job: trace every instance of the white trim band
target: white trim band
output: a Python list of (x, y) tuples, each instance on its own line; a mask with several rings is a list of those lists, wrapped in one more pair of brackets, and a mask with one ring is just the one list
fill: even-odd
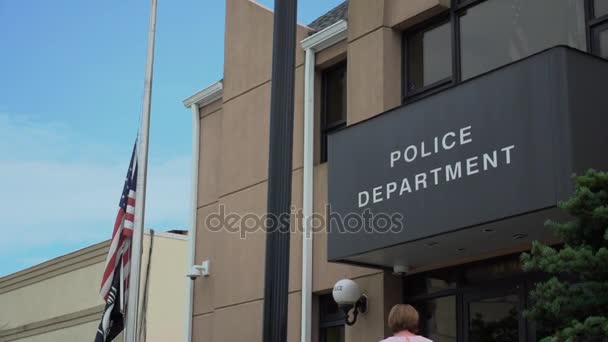
[(333, 24), (301, 41), (302, 48), (305, 50), (311, 49), (316, 52), (320, 51), (329, 47), (347, 38), (347, 33), (348, 25), (346, 20), (341, 20)]
[(202, 90), (190, 96), (182, 101), (185, 107), (191, 108), (190, 107), (195, 104), (200, 108), (205, 106), (223, 97), (223, 81), (219, 81), (214, 83)]

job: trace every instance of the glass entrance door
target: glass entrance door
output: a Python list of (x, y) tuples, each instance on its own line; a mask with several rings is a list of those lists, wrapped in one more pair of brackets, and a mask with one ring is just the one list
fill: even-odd
[(519, 254), (508, 256), (421, 273), (404, 279), (404, 302), (414, 305), (420, 313), (419, 329), (420, 334), (437, 342), (532, 342), (539, 341), (536, 337), (536, 325), (522, 316), (528, 301), (528, 291), (543, 275), (528, 274), (521, 272)]
[(523, 296), (519, 285), (515, 284), (511, 286), (497, 289), (488, 290), (478, 289), (467, 291), (463, 298), (464, 313), (463, 322), (464, 326), (465, 341), (474, 342), (505, 342), (526, 341), (524, 321), (522, 318), (523, 304)]

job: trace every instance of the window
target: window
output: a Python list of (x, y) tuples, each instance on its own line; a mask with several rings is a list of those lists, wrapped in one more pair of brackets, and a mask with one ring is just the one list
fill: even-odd
[(345, 62), (330, 68), (323, 72), (322, 97), (321, 134), (321, 158), (320, 163), (327, 162), (327, 138), (329, 134), (346, 126), (346, 114), (347, 110), (346, 91), (346, 70), (347, 70)]
[(407, 90), (408, 94), (414, 93), (418, 90), (432, 87), (446, 83), (451, 82), (452, 69), (451, 27), (449, 21), (444, 20), (438, 24), (426, 27), (409, 35), (407, 39), (407, 69), (408, 77)]
[(434, 341), (453, 342), (457, 342), (457, 334), (456, 295), (448, 296), (431, 299), (425, 301), (414, 305), (420, 313), (419, 328), (421, 334)]
[(460, 13), (461, 70), (462, 80), (467, 79), (557, 45), (567, 45), (578, 49), (585, 50), (585, 26), (584, 3), (579, 0), (537, 0), (531, 1), (509, 0), (487, 0), (476, 6), (466, 9)]
[(588, 20), (591, 39), (592, 50), (594, 54), (608, 59), (608, 0), (593, 0), (591, 6), (591, 18)]
[(456, 288), (459, 275), (460, 275), (454, 267), (453, 269), (434, 271), (430, 271), (423, 274), (410, 276), (406, 279), (406, 283), (408, 290), (408, 296), (421, 296), (430, 295), (451, 290)]
[(593, 13), (595, 18), (599, 18), (608, 15), (608, 1), (606, 0), (593, 0)]
[(502, 294), (472, 299), (466, 301), (466, 309), (468, 312), (467, 336), (470, 341), (519, 341), (520, 330), (521, 310), (520, 310), (522, 299), (518, 293), (512, 294), (504, 293)]
[(597, 37), (596, 39), (598, 48), (597, 50), (597, 54), (602, 57), (608, 59), (608, 25), (604, 25), (601, 30), (598, 29), (597, 33)]
[(320, 330), (319, 337), (320, 342), (345, 342), (345, 337), (344, 324), (345, 316), (333, 299), (332, 294), (327, 294), (319, 296), (320, 312), (320, 319), (319, 326)]
[[(585, 51), (588, 47), (588, 32), (595, 28), (594, 41), (590, 41), (598, 55), (608, 54), (608, 29), (600, 25), (605, 19), (608, 23), (608, 0), (536, 0), (532, 1), (512, 0), (452, 0), (452, 6), (445, 14), (404, 33), (404, 98), (410, 98), (432, 90), (455, 84), (549, 48), (559, 45), (565, 45)], [(587, 13), (595, 13), (596, 19), (589, 20)]]

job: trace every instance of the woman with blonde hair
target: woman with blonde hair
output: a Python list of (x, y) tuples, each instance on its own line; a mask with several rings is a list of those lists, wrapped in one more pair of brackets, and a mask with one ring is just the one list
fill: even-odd
[(432, 342), (432, 341), (424, 337), (417, 335), (419, 320), (419, 315), (417, 311), (413, 306), (406, 304), (398, 304), (393, 306), (389, 314), (388, 321), (389, 328), (390, 328), (394, 335), (380, 342)]

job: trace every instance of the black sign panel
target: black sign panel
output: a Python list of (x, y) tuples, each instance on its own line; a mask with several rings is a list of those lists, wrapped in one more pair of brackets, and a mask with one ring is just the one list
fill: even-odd
[(446, 233), (553, 207), (571, 192), (571, 173), (579, 169), (605, 167), (608, 159), (606, 131), (608, 98), (600, 89), (608, 89), (608, 63), (576, 51), (559, 47), (494, 71), (422, 100), (391, 111), (333, 134), (329, 141), (329, 200), (331, 213), (328, 255), (330, 260), (337, 260), (394, 245)]

